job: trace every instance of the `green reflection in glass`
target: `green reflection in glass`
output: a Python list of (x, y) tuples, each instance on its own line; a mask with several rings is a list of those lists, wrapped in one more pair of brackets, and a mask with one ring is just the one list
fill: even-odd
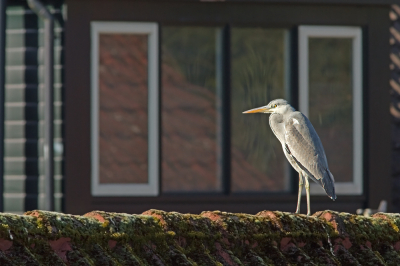
[(322, 142), (327, 156), (329, 167), (337, 182), (351, 182), (353, 171), (353, 114), (352, 73), (352, 38), (309, 38), (309, 118), (320, 137)]
[(259, 191), (282, 191), (290, 189), (289, 174), (285, 170), (286, 164), (281, 145), (272, 132), (269, 126), (269, 115), (263, 114), (244, 115), (242, 112), (249, 109), (265, 105), (270, 101), (277, 98), (285, 98), (285, 74), (285, 59), (287, 55), (285, 45), (287, 39), (286, 30), (280, 29), (240, 28), (233, 28), (231, 32), (231, 61), (232, 65), (231, 72), (232, 79), (231, 102), (231, 122), (232, 142), (231, 147), (232, 157), (231, 161), (232, 169), (232, 177), (231, 188), (233, 192)]
[(217, 142), (216, 135), (217, 131), (216, 90), (216, 56), (217, 50), (216, 43), (220, 28), (210, 27), (163, 27), (162, 32), (162, 90), (161, 95), (162, 105), (162, 192), (211, 192), (220, 191), (221, 183), (217, 176)]

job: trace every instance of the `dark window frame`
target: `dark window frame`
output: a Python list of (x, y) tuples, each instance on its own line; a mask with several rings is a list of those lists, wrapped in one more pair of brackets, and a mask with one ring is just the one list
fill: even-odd
[[(161, 32), (163, 25), (181, 25), (224, 26), (228, 24), (232, 26), (275, 27), (293, 29), (293, 47), (297, 47), (297, 25), (328, 25), (361, 26), (363, 31), (364, 84), (363, 88), (364, 150), (364, 193), (360, 196), (340, 196), (335, 203), (325, 196), (312, 196), (312, 212), (327, 208), (342, 211), (355, 212), (356, 208), (369, 207), (377, 207), (381, 199), (391, 199), (390, 152), (390, 115), (388, 111), (389, 96), (387, 90), (389, 75), (389, 21), (388, 17), (389, 6), (381, 5), (366, 5), (362, 7), (350, 5), (318, 5), (251, 3), (230, 2), (226, 3), (218, 3), (159, 1), (140, 2), (126, 1), (103, 1), (100, 6), (95, 0), (80, 1), (70, 0), (68, 4), (68, 21), (66, 33), (66, 124), (65, 128), (66, 144), (65, 174), (66, 178), (66, 212), (80, 214), (96, 209), (111, 211), (138, 213), (153, 208), (174, 211), (197, 213), (206, 210), (220, 209), (225, 211), (255, 213), (264, 209), (288, 211), (294, 211), (297, 198), (296, 193), (262, 194), (228, 194), (226, 189), (222, 194), (185, 194), (161, 194), (157, 197), (93, 197), (90, 193), (90, 71), (90, 21), (139, 21), (158, 22)], [(292, 104), (298, 108), (298, 85), (297, 52), (295, 48), (292, 52)], [(226, 166), (224, 173), (229, 174), (231, 168)], [(225, 188), (229, 188), (230, 184), (226, 181)], [(159, 69), (159, 80), (161, 80), (161, 69)], [(230, 144), (226, 143), (226, 149), (230, 149)], [(304, 211), (305, 200), (301, 204)]]

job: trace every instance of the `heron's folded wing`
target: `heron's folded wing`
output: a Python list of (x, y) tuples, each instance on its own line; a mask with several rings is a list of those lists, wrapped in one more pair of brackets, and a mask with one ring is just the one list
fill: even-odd
[(308, 172), (312, 174), (316, 181), (322, 179), (328, 167), (324, 150), (320, 140), (315, 130), (308, 119), (301, 112), (293, 112), (285, 122), (285, 140), (290, 152), (301, 168), (305, 168)]

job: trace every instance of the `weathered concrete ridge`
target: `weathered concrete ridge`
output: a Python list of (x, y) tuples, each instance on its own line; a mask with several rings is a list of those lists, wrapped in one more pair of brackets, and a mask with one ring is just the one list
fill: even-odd
[(204, 212), (198, 215), (150, 210), (140, 215), (94, 211), (81, 216), (41, 211), (32, 211), (22, 215), (0, 214), (0, 265), (183, 265), (373, 265), (400, 265), (400, 214), (379, 213), (370, 218), (344, 213), (329, 211), (318, 212), (310, 217), (275, 211), (262, 211), (255, 215), (227, 213), (218, 211)]

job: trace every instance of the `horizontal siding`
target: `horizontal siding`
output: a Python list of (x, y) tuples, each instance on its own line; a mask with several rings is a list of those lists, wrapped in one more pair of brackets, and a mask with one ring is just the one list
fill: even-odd
[[(14, 102), (21, 102), (25, 101), (30, 102), (36, 102), (40, 99), (42, 102), (44, 98), (44, 84), (39, 84), (35, 85), (22, 83), (20, 84), (9, 84), (5, 86), (6, 91), (5, 95), (7, 103)], [(63, 84), (59, 83), (54, 83), (54, 98), (55, 102), (62, 102), (62, 92), (64, 89)]]
[[(33, 121), (44, 120), (44, 103), (28, 103), (18, 102), (16, 103), (6, 103), (4, 109), (5, 107), (5, 119), (8, 121), (22, 121), (26, 120), (29, 121)], [(54, 117), (58, 118), (62, 118), (62, 103), (60, 102), (54, 104)]]
[[(39, 173), (44, 173), (44, 163), (42, 159), (30, 157), (6, 157), (4, 161), (4, 175), (39, 175)], [(62, 175), (62, 170), (63, 158), (55, 158), (54, 163), (54, 175)]]
[[(44, 207), (44, 162), (43, 158), (44, 128), (44, 50), (43, 46), (44, 40), (43, 21), (33, 12), (25, 6), (9, 6), (7, 10), (6, 49), (5, 124), (5, 153), (4, 166), (5, 212), (21, 213), (25, 211)], [(62, 212), (63, 156), (63, 95), (63, 51), (62, 40), (63, 29), (56, 21), (55, 25), (54, 84), (54, 135), (55, 163), (54, 167), (55, 173), (55, 188), (56, 210)], [(53, 10), (53, 14), (60, 14), (61, 10)]]
[[(5, 70), (6, 76), (6, 85), (13, 84), (21, 84), (23, 80), (25, 84), (33, 84), (44, 83), (44, 67), (42, 66), (36, 67), (38, 66), (7, 66)], [(54, 83), (61, 83), (62, 79), (62, 66), (56, 64), (54, 74)]]
[[(40, 189), (40, 190), (44, 190), (45, 183), (44, 180), (44, 176), (28, 176), (20, 175), (22, 176), (13, 175), (11, 176), (5, 176), (4, 180), (5, 190), (9, 193), (26, 193), (26, 187), (36, 187), (36, 190), (39, 185)], [(55, 191), (62, 191), (62, 187), (63, 177), (62, 175), (57, 175), (54, 177), (55, 181)]]
[[(10, 65), (17, 66), (28, 66), (32, 65), (43, 64), (44, 56), (44, 51), (43, 47), (38, 48), (34, 47), (30, 47), (26, 48), (6, 48), (6, 59)], [(63, 47), (59, 47), (55, 47), (55, 52), (54, 61), (55, 65), (62, 65), (62, 59)]]
[[(5, 124), (5, 137), (9, 140), (19, 139), (40, 138), (44, 138), (44, 124), (43, 120), (38, 123), (34, 122), (16, 121), (7, 121)], [(54, 138), (62, 138), (63, 123), (62, 120), (54, 120)]]
[[(43, 139), (39, 139), (39, 142), (35, 141), (23, 139), (15, 139), (11, 140), (7, 139), (5, 142), (5, 151), (7, 155), (7, 158), (36, 157), (36, 156), (43, 157), (44, 152), (43, 149)], [(59, 157), (63, 157), (63, 143), (62, 139), (56, 140), (55, 138), (54, 143), (54, 148), (55, 156)]]

